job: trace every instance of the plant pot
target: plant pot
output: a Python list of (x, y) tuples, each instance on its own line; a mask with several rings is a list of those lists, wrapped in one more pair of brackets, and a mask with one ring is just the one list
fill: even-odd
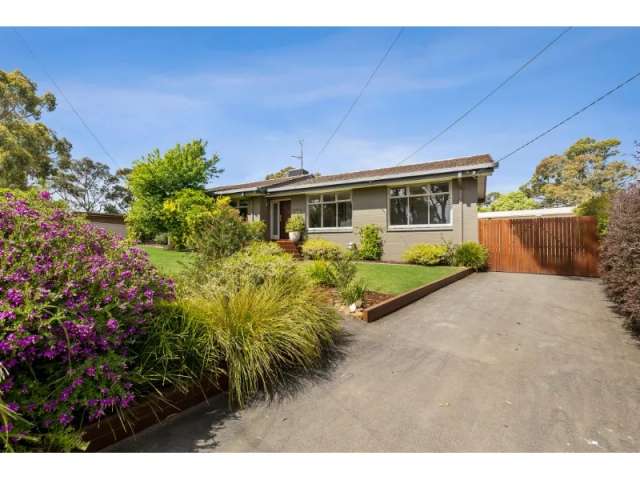
[(297, 231), (292, 231), (294, 232), (289, 232), (289, 238), (292, 242), (297, 243), (300, 241), (301, 237), (301, 232)]

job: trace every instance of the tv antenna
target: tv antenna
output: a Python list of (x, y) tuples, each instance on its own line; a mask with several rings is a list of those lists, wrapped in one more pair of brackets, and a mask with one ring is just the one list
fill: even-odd
[(300, 162), (300, 169), (304, 169), (303, 164), (304, 154), (303, 149), (304, 143), (304, 139), (299, 139), (298, 142), (300, 146), (300, 151), (299, 155), (290, 155), (291, 157), (299, 160)]

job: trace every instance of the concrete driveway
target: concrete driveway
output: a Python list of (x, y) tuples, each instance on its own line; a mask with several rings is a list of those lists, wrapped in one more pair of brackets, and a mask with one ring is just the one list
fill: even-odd
[(519, 451), (639, 451), (640, 440), (640, 350), (617, 316), (611, 313), (598, 280), (523, 274), (483, 273), (470, 276), (369, 326), (352, 320), (345, 322), (351, 337), (343, 359), (328, 374), (328, 379), (307, 380), (297, 392), (270, 402), (261, 401), (240, 412), (228, 412), (223, 395), (194, 408), (115, 446), (112, 451), (177, 451), (294, 452), (414, 451), (418, 452)]

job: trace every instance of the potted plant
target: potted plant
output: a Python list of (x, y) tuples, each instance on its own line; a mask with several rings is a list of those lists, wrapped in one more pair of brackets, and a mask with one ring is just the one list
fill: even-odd
[(295, 243), (299, 242), (302, 236), (302, 232), (304, 232), (305, 226), (304, 216), (301, 214), (293, 214), (289, 219), (286, 224), (286, 230), (289, 234), (289, 239)]

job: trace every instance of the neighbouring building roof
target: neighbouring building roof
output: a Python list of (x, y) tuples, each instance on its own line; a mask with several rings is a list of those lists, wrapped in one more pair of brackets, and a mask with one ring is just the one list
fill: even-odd
[(249, 183), (216, 187), (208, 190), (213, 193), (241, 193), (254, 191), (271, 192), (280, 192), (294, 190), (300, 190), (341, 185), (383, 181), (388, 180), (478, 170), (493, 170), (497, 165), (488, 154), (479, 155), (406, 165), (320, 176), (306, 175), (254, 182)]
[(572, 207), (558, 207), (537, 209), (504, 211), (488, 212), (478, 212), (478, 218), (520, 218), (543, 217), (558, 217), (575, 216), (575, 207), (571, 206)]

